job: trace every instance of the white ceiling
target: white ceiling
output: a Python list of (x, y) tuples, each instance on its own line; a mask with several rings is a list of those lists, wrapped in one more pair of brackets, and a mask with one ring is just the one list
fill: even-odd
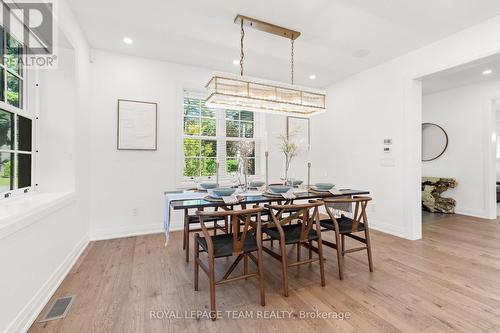
[[(427, 76), (422, 79), (422, 90), (424, 95), (430, 94), (467, 85), (494, 80), (500, 80), (500, 54), (496, 54), (488, 57), (443, 71)], [(483, 75), (484, 70), (490, 70), (493, 72), (488, 75)]]
[[(453, 33), (500, 14), (500, 1), (496, 0), (278, 0), (105, 0), (69, 0), (72, 7), (92, 47), (134, 55), (238, 73), (238, 68), (231, 62), (239, 57), (239, 27), (232, 22), (236, 14), (242, 14), (300, 31), (302, 35), (296, 42), (296, 83), (321, 87), (435, 41)], [(263, 32), (248, 29), (245, 41), (246, 49), (245, 74), (283, 81), (289, 80), (289, 41)], [(121, 41), (125, 35), (134, 39), (134, 45), (126, 45)], [(317, 79), (312, 81), (307, 78), (311, 74), (316, 74)]]

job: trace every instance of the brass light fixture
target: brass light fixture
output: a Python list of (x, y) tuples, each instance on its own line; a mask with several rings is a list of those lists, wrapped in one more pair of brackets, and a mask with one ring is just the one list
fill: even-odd
[[(233, 21), (241, 27), (240, 52), (240, 75), (228, 74), (215, 74), (207, 84), (208, 96), (205, 104), (210, 107), (259, 112), (267, 112), (307, 117), (325, 111), (325, 92), (309, 88), (294, 86), (294, 40), (300, 36), (300, 32), (291, 30), (244, 16), (238, 15)], [(243, 45), (245, 33), (245, 26), (290, 39), (291, 43), (291, 51), (290, 72), (291, 84), (281, 83), (244, 76), (244, 49)]]

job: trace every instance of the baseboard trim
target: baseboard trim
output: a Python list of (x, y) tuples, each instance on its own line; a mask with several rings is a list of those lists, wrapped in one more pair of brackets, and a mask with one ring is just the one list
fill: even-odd
[[(137, 226), (127, 226), (112, 228), (100, 229), (91, 231), (90, 241), (94, 241), (120, 238), (136, 236), (151, 234), (162, 233), (163, 231), (163, 225), (156, 223), (154, 224), (145, 224)], [(182, 226), (172, 225), (170, 231), (182, 230)]]
[(5, 332), (17, 332), (22, 333), (27, 332), (40, 313), (53, 295), (85, 249), (90, 241), (87, 233), (74, 248), (61, 264), (27, 304), (6, 329)]
[(490, 219), (484, 211), (480, 211), (464, 208), (466, 209), (455, 209), (455, 214), (463, 215), (468, 216), (480, 218), (485, 219)]
[(385, 223), (381, 223), (376, 221), (371, 220), (369, 224), (369, 228), (401, 238), (408, 239), (410, 239), (408, 237), (403, 234), (405, 233), (398, 229), (393, 226)]

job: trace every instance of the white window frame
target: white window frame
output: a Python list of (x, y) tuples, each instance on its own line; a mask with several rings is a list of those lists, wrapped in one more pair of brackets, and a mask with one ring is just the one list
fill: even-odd
[[(21, 76), (13, 71), (9, 70), (0, 60), (0, 70), (5, 70), (4, 83), (4, 101), (0, 101), (0, 108), (14, 115), (13, 132), (14, 149), (0, 149), (0, 153), (10, 153), (14, 154), (14, 158), (10, 163), (14, 163), (14, 167), (11, 171), (13, 174), (13, 183), (17, 184), (16, 162), (18, 153), (31, 154), (31, 186), (19, 188), (7, 191), (0, 192), (0, 200), (2, 200), (26, 194), (33, 191), (36, 188), (35, 169), (36, 152), (38, 151), (36, 145), (37, 125), (37, 121), (39, 117), (37, 108), (35, 107), (36, 103), (31, 103), (28, 95), (28, 91), (27, 87), (31, 79), (35, 79), (37, 73), (33, 70), (23, 66)], [(16, 139), (17, 123), (18, 121), (17, 116), (21, 116), (32, 120), (32, 138), (31, 151), (24, 151), (18, 150), (18, 143)], [(21, 97), (21, 104), (19, 108), (8, 103), (6, 94), (7, 90), (7, 71), (19, 78), (22, 86)], [(11, 34), (23, 47), (22, 57), (25, 64), (26, 58), (25, 45), (19, 41), (17, 37)], [(4, 48), (7, 42), (6, 37), (10, 33), (4, 29)]]
[(239, 141), (246, 140), (255, 142), (255, 175), (251, 175), (252, 178), (261, 178), (263, 174), (262, 170), (264, 153), (262, 148), (265, 144), (266, 140), (265, 134), (265, 120), (264, 115), (254, 112), (254, 138), (226, 137), (226, 120), (225, 113), (226, 109), (216, 108), (216, 136), (211, 137), (209, 136), (184, 135), (184, 98), (206, 99), (203, 93), (183, 90), (181, 101), (180, 113), (178, 125), (180, 129), (180, 147), (178, 150), (179, 160), (177, 173), (177, 182), (180, 187), (189, 187), (194, 185), (197, 181), (214, 180), (215, 176), (208, 176), (192, 177), (184, 176), (184, 164), (185, 166), (183, 145), (184, 143), (184, 138), (189, 138), (205, 140), (215, 140), (217, 143), (217, 160), (220, 164), (219, 175), (219, 180), (229, 182), (232, 178), (226, 171), (226, 141)]

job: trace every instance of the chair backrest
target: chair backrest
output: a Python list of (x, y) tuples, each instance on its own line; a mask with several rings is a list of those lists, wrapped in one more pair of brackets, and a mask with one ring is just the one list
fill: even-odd
[[(254, 208), (238, 210), (225, 210), (208, 212), (204, 211), (196, 211), (199, 218), (201, 227), (206, 240), (209, 251), (213, 251), (213, 243), (206, 227), (204, 220), (208, 218), (215, 217), (223, 218), (227, 220), (229, 217), (232, 228), (232, 235), (233, 239), (232, 246), (232, 253), (235, 255), (243, 253), (243, 247), (251, 226), (256, 228), (256, 237), (259, 245), (260, 244), (261, 230), (261, 214), (264, 209), (263, 207), (254, 207)], [(255, 220), (251, 221), (254, 216)]]
[(355, 196), (351, 198), (323, 198), (322, 200), (324, 204), (326, 210), (333, 222), (338, 223), (333, 210), (336, 204), (355, 204), (354, 211), (352, 217), (353, 222), (352, 227), (352, 231), (356, 231), (360, 222), (363, 222), (367, 227), (368, 221), (366, 211), (367, 203), (373, 199), (365, 196)]
[[(269, 213), (271, 217), (271, 222), (265, 226), (269, 228), (276, 227), (282, 234), (283, 230), (282, 227), (288, 223), (296, 220), (300, 220), (301, 226), (300, 241), (306, 241), (314, 223), (319, 229), (319, 207), (323, 205), (323, 202), (316, 200), (311, 200), (307, 203), (301, 204), (274, 205), (270, 204), (264, 206), (269, 209)], [(284, 213), (288, 213), (287, 217), (283, 217)]]

